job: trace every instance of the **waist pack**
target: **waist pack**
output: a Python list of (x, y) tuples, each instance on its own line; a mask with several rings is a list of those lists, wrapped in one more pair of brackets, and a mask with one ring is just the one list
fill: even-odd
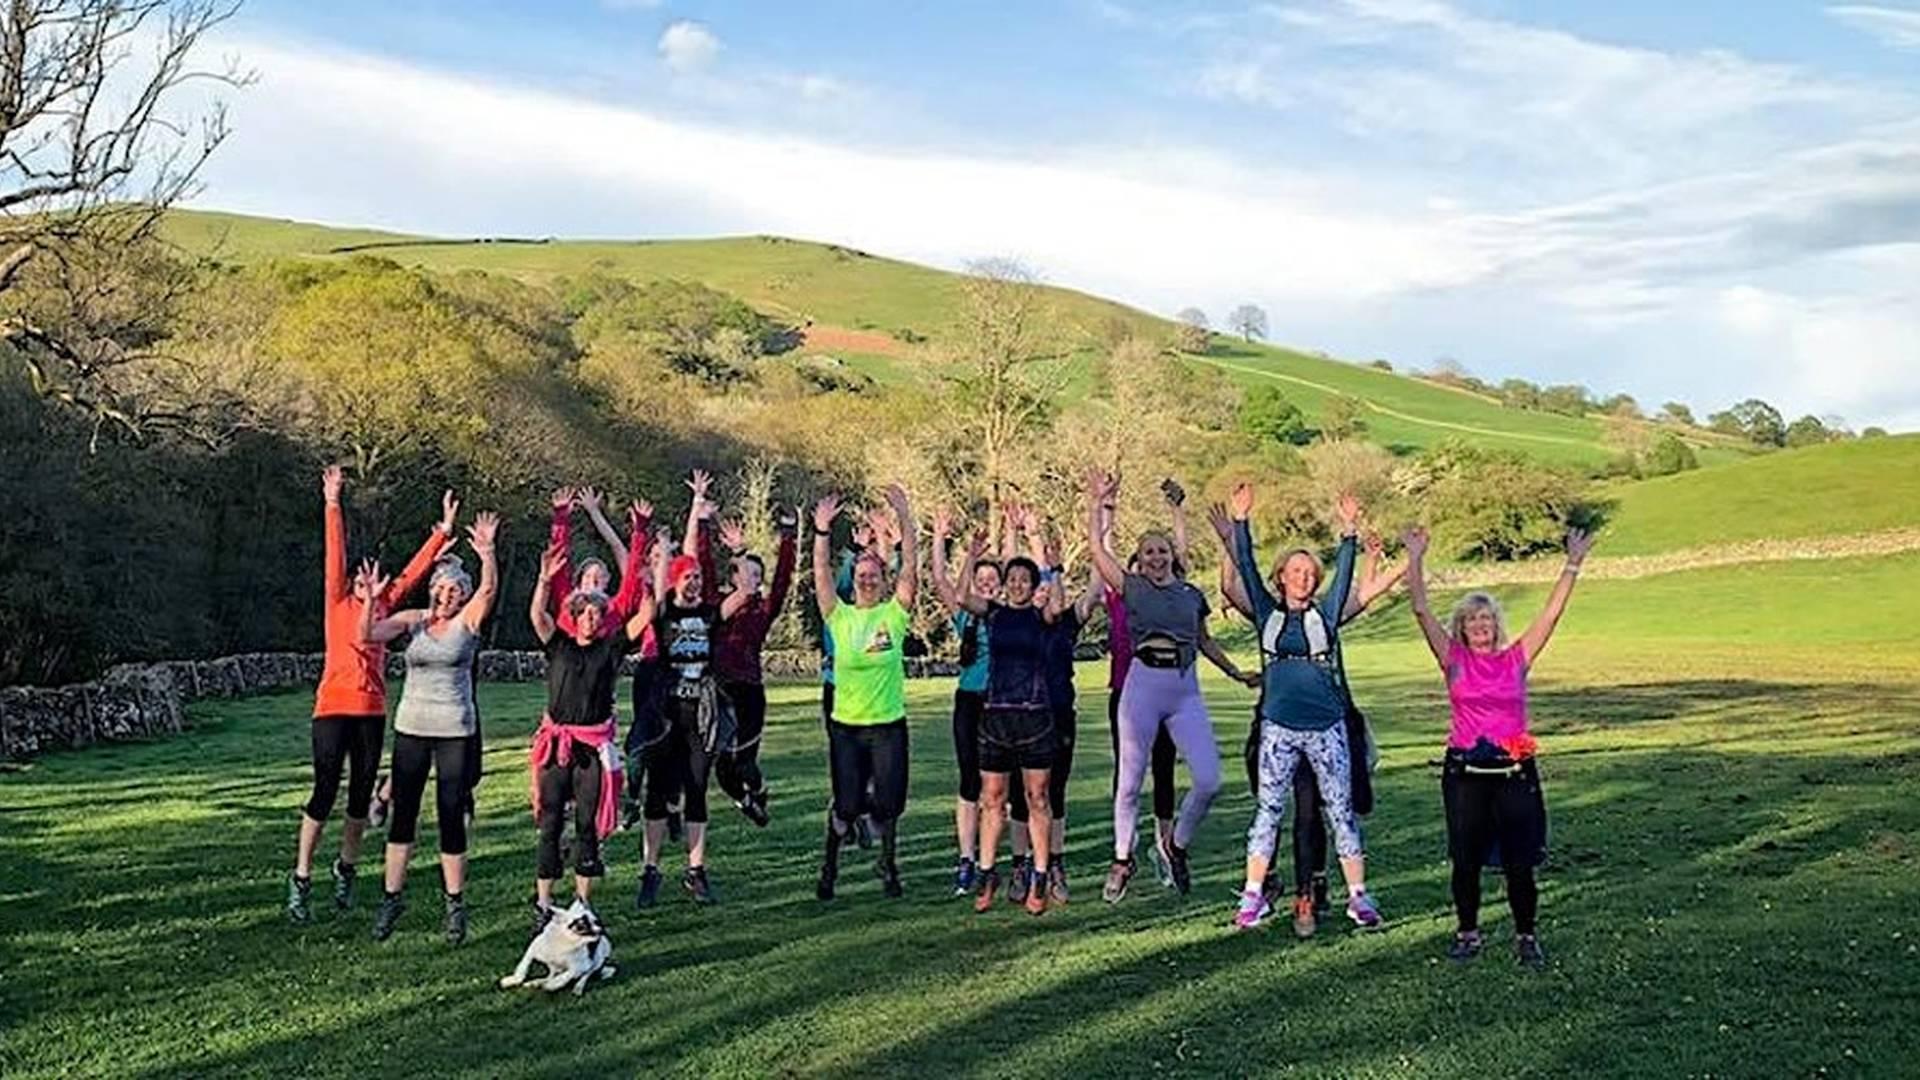
[(1183, 661), (1182, 650), (1175, 646), (1155, 645), (1144, 645), (1135, 649), (1134, 657), (1146, 666), (1158, 669), (1178, 669), (1187, 666)]
[(734, 751), (737, 738), (737, 719), (731, 700), (713, 676), (707, 675), (700, 680), (698, 686), (698, 705), (695, 732), (705, 752), (711, 754), (718, 750)]

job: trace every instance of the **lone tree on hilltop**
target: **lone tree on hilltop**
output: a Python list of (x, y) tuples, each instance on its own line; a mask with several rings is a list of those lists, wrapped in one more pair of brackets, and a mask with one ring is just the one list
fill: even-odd
[(1228, 326), (1233, 332), (1241, 335), (1244, 341), (1251, 343), (1255, 338), (1266, 339), (1269, 333), (1268, 318), (1266, 312), (1255, 304), (1244, 303), (1233, 309), (1228, 318)]
[(120, 373), (129, 365), (152, 357), (187, 278), (155, 251), (152, 241), (163, 212), (195, 189), (197, 172), (228, 134), (223, 106), (214, 102), (196, 119), (170, 111), (186, 84), (209, 81), (238, 88), (251, 78), (230, 64), (219, 69), (198, 68), (192, 60), (203, 36), (236, 12), (239, 0), (13, 0), (0, 10), (0, 336), (38, 393), (136, 431), (149, 421), (181, 420), (139, 400)]

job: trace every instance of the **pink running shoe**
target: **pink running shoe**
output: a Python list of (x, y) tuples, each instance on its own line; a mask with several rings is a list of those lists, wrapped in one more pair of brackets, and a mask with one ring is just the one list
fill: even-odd
[(1347, 914), (1360, 929), (1367, 930), (1375, 930), (1384, 926), (1384, 919), (1371, 899), (1370, 894), (1362, 892), (1350, 896), (1346, 909)]
[(1235, 928), (1241, 930), (1250, 930), (1258, 927), (1261, 923), (1272, 911), (1271, 905), (1259, 889), (1244, 891), (1233, 921)]

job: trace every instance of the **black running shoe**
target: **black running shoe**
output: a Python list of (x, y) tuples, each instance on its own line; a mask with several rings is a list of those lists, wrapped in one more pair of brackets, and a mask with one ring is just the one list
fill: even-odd
[(1515, 942), (1516, 957), (1519, 964), (1531, 970), (1544, 970), (1548, 965), (1547, 957), (1536, 936), (1532, 934), (1516, 935)]
[(332, 863), (331, 872), (333, 887), (333, 903), (336, 910), (343, 912), (350, 910), (352, 906), (353, 890), (357, 874), (356, 866), (337, 859)]
[(1458, 931), (1446, 954), (1448, 959), (1456, 963), (1465, 963), (1474, 959), (1481, 953), (1483, 946), (1483, 938), (1480, 930)]
[(749, 792), (736, 804), (742, 812), (754, 825), (765, 828), (771, 820), (767, 807), (768, 796), (766, 791), (763, 789), (756, 792)]
[(644, 868), (640, 878), (636, 898), (636, 908), (644, 910), (655, 905), (662, 882), (662, 875), (656, 866), (649, 865)]
[(286, 912), (291, 923), (304, 924), (311, 922), (311, 878), (303, 878), (296, 875), (290, 875), (286, 903)]
[(709, 905), (717, 902), (706, 871), (703, 867), (688, 867), (683, 876), (683, 887), (697, 905)]
[(1012, 872), (1008, 880), (1007, 899), (1010, 904), (1018, 905), (1023, 904), (1026, 900), (1031, 877), (1031, 856), (1016, 856), (1013, 862)]
[(1135, 871), (1136, 865), (1132, 857), (1125, 860), (1116, 860), (1112, 862), (1102, 890), (1103, 899), (1110, 904), (1117, 903), (1126, 896), (1129, 882)]
[(454, 894), (445, 894), (445, 907), (444, 933), (448, 944), (456, 946), (462, 944), (466, 938), (468, 927), (468, 914), (463, 896)]
[(398, 920), (407, 908), (401, 893), (385, 893), (378, 909), (372, 930), (372, 937), (377, 941), (383, 941), (389, 938), (395, 930)]
[(1191, 888), (1191, 877), (1187, 849), (1176, 844), (1169, 843), (1168, 848), (1170, 866), (1175, 887), (1180, 894), (1185, 895), (1189, 893)]

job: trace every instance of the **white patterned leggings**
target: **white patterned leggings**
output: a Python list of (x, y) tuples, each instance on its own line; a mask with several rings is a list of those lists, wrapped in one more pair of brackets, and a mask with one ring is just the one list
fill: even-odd
[(1322, 798), (1323, 814), (1333, 829), (1336, 849), (1342, 859), (1362, 856), (1363, 842), (1352, 798), (1348, 739), (1343, 724), (1318, 731), (1295, 730), (1265, 721), (1261, 722), (1256, 813), (1248, 835), (1247, 857), (1266, 859), (1272, 857), (1292, 789), (1295, 770), (1303, 757), (1310, 765)]

